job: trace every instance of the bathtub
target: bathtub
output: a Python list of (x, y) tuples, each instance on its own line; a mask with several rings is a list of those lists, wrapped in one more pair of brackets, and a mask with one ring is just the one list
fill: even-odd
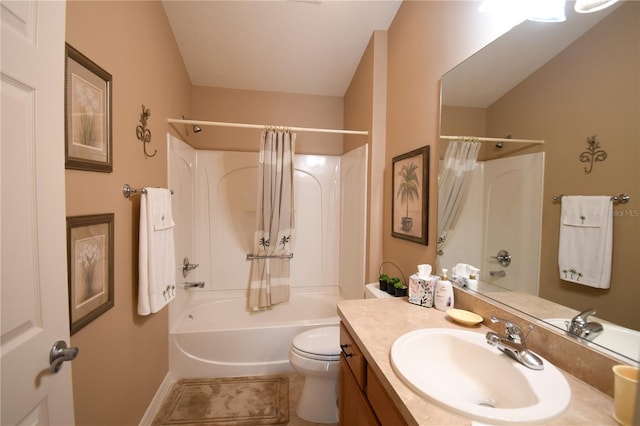
[(228, 377), (279, 373), (292, 370), (288, 360), (288, 354), (292, 340), (298, 333), (316, 327), (340, 324), (336, 306), (340, 296), (336, 293), (292, 293), (290, 301), (276, 305), (271, 310), (258, 312), (249, 312), (246, 307), (246, 299), (239, 297), (219, 299), (208, 297), (196, 299), (176, 323), (169, 335), (170, 372), (172, 379)]

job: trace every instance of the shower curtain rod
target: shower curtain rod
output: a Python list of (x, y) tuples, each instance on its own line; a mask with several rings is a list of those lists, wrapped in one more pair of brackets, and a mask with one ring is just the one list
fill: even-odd
[(476, 137), (468, 136), (440, 136), (441, 139), (450, 140), (478, 141), (483, 142), (496, 142), (500, 143), (509, 142), (523, 143), (538, 144), (544, 144), (544, 140), (515, 139), (505, 138)]
[[(236, 123), (222, 122), (204, 121), (181, 119), (176, 119), (168, 118), (167, 121), (169, 123), (212, 126), (225, 127), (247, 128), (254, 129), (264, 129), (270, 127), (266, 125)], [(339, 134), (362, 135), (369, 135), (368, 131), (347, 130), (315, 128), (296, 127), (276, 126), (279, 127), (283, 127), (291, 131), (302, 132), (309, 132), (330, 133)]]

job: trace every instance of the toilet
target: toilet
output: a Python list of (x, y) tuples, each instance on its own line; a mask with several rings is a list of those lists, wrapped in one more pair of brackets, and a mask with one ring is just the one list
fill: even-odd
[(317, 423), (339, 423), (338, 408), (338, 379), (340, 367), (340, 360), (339, 326), (329, 326), (311, 329), (303, 332), (294, 337), (289, 353), (289, 359), (292, 366), (295, 370), (304, 376), (304, 383), (296, 413), (301, 419)]

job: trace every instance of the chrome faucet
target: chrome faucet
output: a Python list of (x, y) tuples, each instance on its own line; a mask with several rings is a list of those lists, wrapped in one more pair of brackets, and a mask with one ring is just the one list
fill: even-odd
[(589, 340), (592, 340), (603, 331), (603, 327), (601, 323), (588, 321), (587, 319), (590, 315), (594, 315), (596, 313), (595, 309), (591, 308), (578, 314), (570, 321), (566, 321), (565, 323), (568, 333), (575, 336)]
[(492, 331), (486, 334), (487, 343), (497, 348), (525, 366), (535, 370), (542, 370), (544, 367), (541, 359), (527, 348), (526, 341), (529, 333), (534, 327), (529, 325), (527, 335), (523, 336), (523, 332), (520, 326), (507, 320), (491, 316), (492, 323), (504, 323), (506, 328), (506, 336), (502, 336)]

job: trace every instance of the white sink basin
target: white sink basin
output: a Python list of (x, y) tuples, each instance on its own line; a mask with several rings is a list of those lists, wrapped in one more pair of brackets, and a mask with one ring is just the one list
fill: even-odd
[[(584, 340), (587, 344), (594, 343), (616, 353), (632, 360), (637, 363), (640, 362), (640, 332), (613, 324), (607, 323), (601, 323), (603, 327), (603, 331), (591, 340)], [(567, 323), (572, 320), (569, 318), (550, 318), (543, 321), (567, 331)]]
[(539, 423), (555, 418), (565, 411), (569, 404), (571, 396), (570, 387), (561, 372), (544, 359), (544, 369), (536, 371), (522, 365), (486, 342), (485, 334), (455, 329), (421, 329), (404, 334), (395, 341), (391, 350), (391, 363), (398, 376), (416, 392), (472, 419), (494, 424)]

